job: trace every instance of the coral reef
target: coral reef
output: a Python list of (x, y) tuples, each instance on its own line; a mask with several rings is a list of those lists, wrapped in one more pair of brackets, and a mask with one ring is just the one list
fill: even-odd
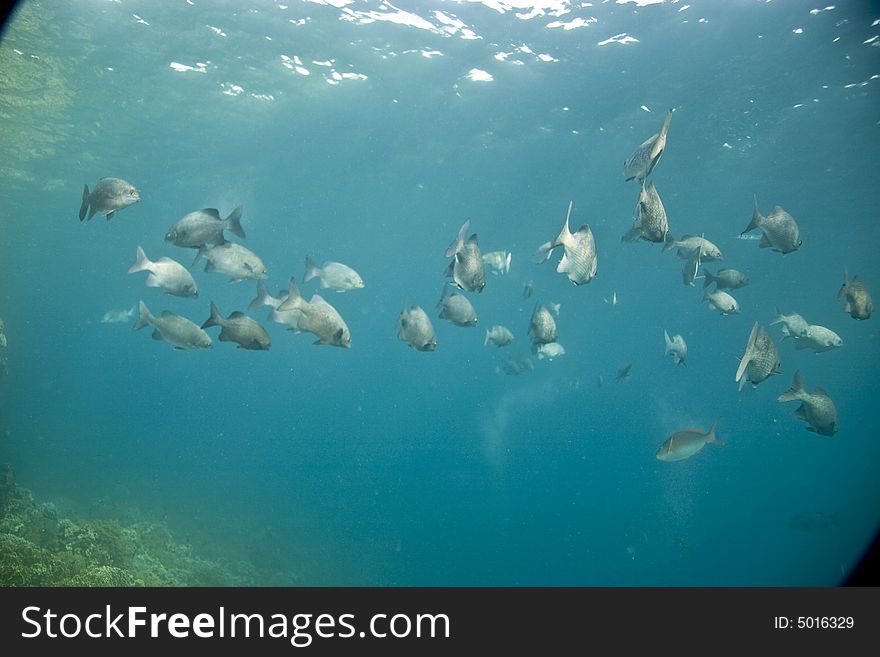
[(0, 586), (68, 586), (79, 587), (124, 586), (240, 586), (253, 584), (253, 573), (248, 564), (227, 564), (206, 560), (194, 554), (191, 546), (177, 542), (164, 523), (140, 522), (124, 525), (113, 518), (77, 521), (61, 516), (52, 503), (37, 503), (29, 490), (17, 485), (12, 467), (0, 464)]

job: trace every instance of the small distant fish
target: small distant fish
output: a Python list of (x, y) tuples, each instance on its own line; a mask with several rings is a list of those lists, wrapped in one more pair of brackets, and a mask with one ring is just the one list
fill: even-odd
[(129, 310), (121, 309), (108, 310), (102, 317), (101, 323), (126, 323), (131, 319), (137, 310), (138, 306), (134, 305)]
[(163, 257), (155, 261), (150, 261), (141, 246), (137, 246), (135, 263), (127, 270), (129, 274), (145, 271), (150, 272), (146, 280), (146, 286), (162, 288), (169, 294), (181, 297), (193, 298), (198, 296), (198, 288), (191, 274), (183, 265), (168, 257)]
[(619, 382), (628, 378), (629, 378), (630, 372), (633, 364), (628, 364), (621, 368), (620, 368), (615, 379)]
[(122, 179), (113, 177), (100, 178), (91, 193), (87, 184), (84, 187), (79, 217), (80, 221), (89, 220), (97, 213), (104, 215), (107, 220), (111, 219), (116, 212), (138, 202), (140, 198), (139, 191), (130, 183)]
[(739, 391), (743, 388), (747, 380), (755, 387), (770, 376), (779, 373), (781, 363), (779, 359), (778, 350), (769, 333), (756, 321), (752, 327), (745, 352), (738, 367), (735, 379), (739, 384)]
[(305, 271), (303, 282), (308, 282), (315, 278), (319, 278), (321, 289), (332, 289), (339, 292), (355, 289), (360, 289), (364, 287), (364, 283), (360, 275), (352, 268), (344, 264), (331, 261), (324, 262), (319, 268), (312, 259), (306, 256)]
[(853, 277), (852, 282), (848, 280), (847, 272), (845, 268), (843, 283), (837, 295), (838, 299), (846, 298), (845, 311), (853, 318), (859, 320), (865, 320), (869, 318), (873, 311), (873, 304), (871, 296), (863, 282), (859, 276)]
[(801, 315), (794, 313), (787, 315), (775, 307), (775, 318), (770, 323), (770, 325), (783, 324), (782, 330), (784, 339), (789, 337), (798, 338), (802, 337), (806, 334), (809, 324)]
[(200, 248), (204, 246), (221, 244), (226, 241), (222, 231), (227, 230), (244, 240), (245, 234), (240, 222), (243, 207), (238, 206), (222, 221), (218, 210), (214, 208), (207, 208), (188, 213), (172, 225), (166, 233), (164, 240), (179, 247)]
[(780, 206), (774, 206), (770, 214), (766, 216), (761, 215), (757, 206), (757, 200), (755, 197), (755, 207), (751, 221), (743, 233), (747, 233), (759, 227), (763, 233), (759, 247), (764, 248), (770, 247), (775, 251), (785, 254), (795, 251), (801, 246), (802, 242), (799, 236), (799, 228), (794, 218)]
[(804, 333), (795, 340), (795, 348), (799, 350), (806, 349), (813, 349), (815, 353), (819, 353), (831, 350), (843, 346), (843, 340), (837, 333), (830, 329), (817, 325), (809, 325)]
[(789, 527), (797, 530), (811, 532), (840, 526), (840, 516), (839, 512), (806, 511), (798, 513), (791, 517), (788, 523)]
[(641, 144), (624, 162), (624, 174), (626, 181), (635, 180), (641, 183), (649, 176), (657, 164), (665, 149), (668, 131), (672, 116), (673, 110), (669, 109), (660, 132), (653, 135)]
[(534, 284), (532, 280), (530, 280), (524, 284), (522, 292), (522, 299), (524, 300), (529, 298), (532, 296), (534, 288)]
[(658, 460), (669, 462), (675, 462), (687, 459), (700, 452), (706, 444), (726, 445), (724, 441), (718, 439), (715, 432), (717, 420), (707, 432), (694, 428), (684, 429), (674, 433), (661, 445), (656, 454)]
[(675, 248), (680, 259), (687, 260), (692, 258), (699, 248), (699, 257), (702, 262), (708, 262), (722, 260), (723, 256), (719, 248), (710, 241), (701, 236), (684, 235), (680, 240), (676, 240), (670, 233), (667, 233), (662, 251), (664, 253)]
[(595, 239), (589, 225), (584, 223), (575, 234), (571, 233), (569, 223), (572, 204), (570, 201), (564, 225), (556, 238), (551, 242), (546, 242), (539, 247), (535, 258), (536, 262), (541, 263), (549, 259), (553, 250), (559, 246), (563, 246), (563, 255), (557, 266), (557, 272), (566, 274), (568, 278), (574, 285), (581, 285), (589, 282), (596, 276), (598, 263)]
[(496, 368), (496, 373), (504, 373), (508, 375), (519, 375), (534, 370), (534, 362), (527, 356), (518, 356), (520, 357), (510, 358), (503, 361)]
[(217, 272), (229, 276), (231, 282), (239, 282), (246, 279), (268, 278), (267, 270), (261, 259), (253, 252), (240, 244), (229, 242), (225, 242), (209, 248), (205, 246), (200, 247), (193, 264), (197, 263), (200, 258), (206, 258), (205, 272)]
[(255, 320), (237, 311), (232, 313), (224, 320), (215, 304), (211, 302), (210, 316), (200, 327), (204, 329), (215, 326), (221, 326), (219, 341), (229, 341), (238, 343), (238, 348), (252, 350), (268, 350), (271, 345), (270, 337), (264, 328)]
[(709, 309), (717, 310), (723, 315), (736, 314), (740, 312), (740, 307), (736, 299), (729, 294), (721, 290), (717, 290), (713, 291), (705, 290), (703, 296), (703, 301), (709, 301)]
[(683, 337), (679, 334), (674, 335), (672, 339), (664, 329), (665, 350), (664, 355), (672, 354), (674, 363), (677, 364), (686, 364), (687, 352), (688, 350), (687, 345)]
[(603, 297), (603, 301), (607, 304), (611, 305), (612, 306), (616, 306), (618, 302), (616, 291), (612, 291), (612, 293), (610, 297), (606, 298)]
[(484, 342), (484, 346), (491, 344), (497, 347), (502, 347), (510, 345), (515, 339), (511, 331), (502, 325), (495, 325), (486, 330), (486, 334)]
[(139, 330), (145, 326), (150, 325), (154, 328), (152, 335), (153, 340), (164, 340), (170, 344), (176, 349), (183, 350), (209, 348), (213, 345), (210, 336), (196, 324), (190, 320), (166, 310), (157, 317), (152, 315), (144, 302), (139, 302), (140, 317), (134, 325), (132, 330)]
[(797, 418), (805, 421), (810, 425), (806, 430), (825, 436), (831, 437), (839, 430), (839, 421), (836, 408), (832, 400), (822, 388), (817, 387), (812, 394), (805, 390), (805, 383), (800, 371), (796, 371), (792, 387), (778, 397), (778, 402), (801, 401), (800, 407), (794, 412)]
[(291, 279), (287, 298), (277, 307), (276, 312), (296, 310), (301, 314), (295, 318), (295, 330), (313, 333), (317, 337), (313, 345), (327, 345), (341, 347), (347, 349), (351, 347), (351, 336), (348, 326), (335, 308), (324, 300), (320, 295), (314, 294), (308, 302), (303, 298), (294, 278)]
[(535, 351), (539, 359), (547, 358), (547, 359), (552, 360), (565, 354), (565, 350), (563, 346), (557, 342), (552, 342), (548, 343), (545, 343), (535, 346)]
[(669, 230), (668, 219), (663, 205), (653, 181), (646, 190), (643, 180), (635, 212), (635, 218), (631, 229), (623, 236), (622, 241), (634, 241), (641, 239), (655, 243), (664, 243)]
[(494, 275), (504, 274), (508, 273), (513, 254), (507, 251), (494, 251), (482, 254), (482, 259), (485, 267)]
[(704, 281), (703, 286), (704, 288), (715, 282), (717, 289), (737, 289), (745, 286), (749, 284), (749, 280), (747, 276), (738, 270), (732, 269), (719, 269), (716, 274), (712, 274), (709, 270), (704, 269)]
[(435, 331), (427, 314), (420, 306), (414, 304), (408, 308), (404, 307), (399, 315), (397, 323), (397, 338), (419, 351), (435, 351), (437, 344)]
[(688, 286), (694, 287), (694, 281), (698, 278), (698, 274), (701, 263), (701, 259), (699, 255), (699, 251), (695, 250), (691, 257), (686, 260), (683, 266), (682, 273), (682, 279), (684, 284)]
[(449, 285), (448, 282), (444, 284), (441, 297), (436, 307), (439, 311), (439, 318), (450, 320), (453, 324), (464, 327), (474, 327), (477, 323), (477, 315), (470, 301), (463, 295), (456, 293), (449, 294)]
[[(548, 307), (537, 303), (531, 317), (528, 333), (534, 345), (549, 343), (557, 341), (558, 336), (558, 330), (555, 320)], [(551, 304), (557, 315), (559, 307)]]
[(476, 233), (465, 239), (471, 222), (467, 219), (461, 227), (456, 240), (451, 243), (446, 252), (446, 257), (453, 257), (444, 275), (454, 278), (453, 281), (461, 290), (481, 292), (485, 285), (485, 274), (483, 261), (478, 242), (478, 238)]

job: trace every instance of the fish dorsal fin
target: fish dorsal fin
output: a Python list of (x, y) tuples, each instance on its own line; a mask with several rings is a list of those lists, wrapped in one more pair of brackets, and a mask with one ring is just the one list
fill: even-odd
[[(742, 383), (744, 381), (743, 376), (748, 365), (753, 355), (755, 341), (758, 333), (759, 324), (756, 320), (751, 330), (745, 352), (741, 360), (737, 370), (735, 380)], [(740, 387), (741, 390), (742, 385)]]
[(825, 390), (821, 387), (817, 386), (814, 390), (813, 394), (826, 397), (830, 397), (829, 396)]
[(165, 318), (177, 316), (174, 313), (168, 310), (163, 310), (160, 315), (160, 317)]
[(222, 221), (219, 212), (216, 208), (206, 208), (201, 210), (202, 213), (209, 215), (213, 218), (219, 221)]
[(241, 318), (246, 316), (243, 312), (239, 311), (233, 311), (228, 317), (227, 319), (234, 319)]
[(162, 263), (170, 263), (177, 264), (176, 261), (167, 256), (163, 256), (157, 260), (157, 262)]
[(471, 245), (477, 244), (478, 237), (477, 233), (474, 233), (468, 238), (467, 243)]

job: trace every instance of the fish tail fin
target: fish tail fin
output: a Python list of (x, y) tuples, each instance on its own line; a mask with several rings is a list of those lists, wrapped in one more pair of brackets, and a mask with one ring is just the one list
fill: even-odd
[(704, 269), (704, 278), (703, 287), (704, 289), (709, 286), (712, 282), (716, 280), (716, 277), (708, 270)]
[(127, 315), (129, 318), (133, 316), (138, 309), (138, 305), (136, 304), (135, 304), (128, 310)]
[(226, 220), (228, 230), (237, 236), (242, 239), (246, 239), (246, 235), (244, 230), (241, 225), (240, 221), (242, 214), (242, 206), (238, 206), (229, 215)]
[(756, 194), (755, 196), (755, 206), (751, 220), (746, 229), (742, 231), (741, 235), (744, 235), (754, 229), (760, 226), (764, 217), (761, 214), (758, 209)]
[(248, 307), (248, 311), (252, 311), (264, 305), (267, 305), (268, 297), (268, 292), (266, 287), (262, 280), (258, 278), (257, 285), (257, 295), (250, 303)]
[(305, 272), (303, 278), (303, 283), (308, 282), (320, 275), (319, 274), (319, 270), (316, 264), (310, 256), (306, 256), (305, 265)]
[(787, 391), (778, 396), (778, 402), (785, 402), (798, 400), (802, 400), (805, 389), (804, 379), (799, 370), (797, 370), (794, 375), (792, 387)]
[(558, 318), (561, 307), (561, 304), (559, 303), (548, 303), (547, 306)]
[(306, 303), (300, 292), (294, 278), (291, 278), (289, 286), (289, 293), (287, 299), (278, 306), (277, 310), (281, 311), (293, 309), (301, 309)]
[(445, 253), (445, 257), (452, 257), (455, 253), (459, 251), (464, 244), (469, 229), (470, 219), (467, 219), (461, 227), (455, 240), (450, 244)]
[(84, 185), (81, 206), (79, 212), (79, 220), (82, 221), (86, 218), (86, 214), (88, 210), (89, 206), (89, 202), (90, 192), (87, 184)]
[(539, 246), (534, 256), (533, 260), (535, 264), (540, 264), (547, 261), (550, 257), (552, 252), (553, 246), (553, 242), (546, 242)]
[(710, 438), (709, 442), (717, 445), (722, 446), (726, 445), (726, 441), (719, 439), (715, 433), (717, 427), (718, 421), (716, 417), (713, 422), (707, 434)]
[(665, 350), (664, 355), (667, 355), (673, 347), (673, 343), (669, 336), (667, 331), (664, 329)]
[(128, 269), (128, 273), (130, 274), (142, 271), (147, 270), (150, 264), (152, 264), (147, 258), (143, 249), (141, 246), (137, 246), (136, 251), (136, 259), (133, 265)]
[(222, 318), (216, 304), (212, 301), (210, 305), (210, 317), (202, 324), (200, 328), (203, 329), (214, 326), (220, 325)]
[(198, 249), (195, 257), (192, 263), (191, 267), (195, 266), (201, 258), (205, 257), (209, 249), (205, 245), (201, 245)]
[(659, 137), (661, 139), (666, 137), (671, 121), (674, 109), (670, 108), (668, 111), (663, 123)]
[(139, 311), (140, 313), (138, 321), (133, 326), (133, 330), (138, 330), (151, 323), (153, 319), (153, 317), (145, 303), (141, 300), (139, 303)]
[(665, 253), (672, 249), (675, 246), (676, 240), (671, 232), (667, 231), (664, 240), (664, 245), (662, 248), (661, 252)]
[[(774, 311), (775, 315), (774, 319), (770, 323), (770, 325), (774, 325), (780, 323), (784, 321), (783, 314), (778, 307), (774, 307)], [(784, 326), (783, 332), (787, 334)]]
[(755, 341), (757, 336), (759, 324), (758, 324), (757, 320), (752, 327), (745, 352), (741, 360), (737, 370), (735, 380), (740, 383), (740, 391), (744, 385), (745, 379), (744, 377), (745, 371), (753, 355)]

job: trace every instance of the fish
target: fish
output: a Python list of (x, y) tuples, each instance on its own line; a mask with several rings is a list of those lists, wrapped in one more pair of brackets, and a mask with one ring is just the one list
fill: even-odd
[(299, 310), (301, 315), (295, 318), (295, 332), (311, 332), (317, 337), (313, 345), (327, 345), (341, 347), (347, 349), (351, 347), (351, 335), (348, 327), (338, 311), (318, 294), (314, 294), (309, 301), (304, 300), (294, 278), (291, 278), (287, 297), (276, 309), (277, 313), (290, 310)]
[(698, 273), (701, 263), (701, 259), (699, 255), (699, 251), (695, 250), (691, 257), (686, 260), (683, 266), (682, 273), (682, 279), (684, 284), (688, 286), (694, 287), (694, 282), (698, 277)]
[(417, 351), (430, 352), (435, 351), (437, 344), (436, 335), (430, 319), (425, 311), (417, 303), (402, 309), (397, 321), (397, 338), (404, 342)]
[(539, 247), (535, 259), (539, 263), (544, 262), (549, 259), (554, 248), (563, 246), (563, 255), (557, 266), (557, 272), (566, 274), (568, 278), (573, 284), (578, 285), (589, 283), (597, 273), (598, 262), (596, 245), (594, 237), (589, 225), (583, 224), (574, 235), (570, 231), (569, 224), (572, 202), (570, 202), (564, 225), (557, 237), (551, 242), (546, 242)]
[(715, 282), (716, 289), (738, 289), (749, 284), (749, 279), (745, 274), (735, 269), (727, 269), (719, 269), (714, 275), (708, 270), (704, 268), (704, 279), (703, 286), (704, 288)]
[(523, 300), (530, 298), (532, 296), (534, 288), (534, 284), (531, 279), (524, 284), (521, 296)]
[(770, 376), (779, 373), (781, 365), (778, 354), (778, 350), (769, 333), (756, 321), (751, 330), (746, 349), (737, 369), (735, 379), (739, 384), (739, 391), (743, 388), (747, 380), (755, 387)]
[(129, 309), (115, 309), (106, 311), (102, 317), (101, 323), (123, 323), (128, 322), (138, 309), (137, 303)]
[(303, 282), (308, 282), (315, 278), (319, 278), (321, 289), (332, 289), (338, 292), (343, 292), (348, 290), (364, 288), (364, 283), (360, 275), (352, 268), (342, 263), (331, 261), (324, 262), (319, 268), (308, 255), (305, 262), (305, 271)]
[(869, 319), (873, 311), (873, 304), (871, 296), (864, 283), (859, 276), (854, 276), (850, 282), (845, 268), (843, 283), (837, 294), (838, 299), (846, 298), (845, 310), (853, 319), (864, 320)]
[(512, 254), (507, 251), (494, 251), (482, 254), (484, 268), (489, 270), (493, 275), (508, 274), (512, 258)]
[(642, 183), (650, 175), (657, 164), (665, 149), (668, 131), (674, 110), (670, 109), (665, 118), (660, 132), (653, 135), (641, 144), (624, 162), (624, 175), (626, 181), (635, 180)]
[(725, 445), (725, 441), (718, 439), (715, 433), (717, 421), (712, 424), (710, 430), (705, 432), (697, 428), (687, 428), (674, 433), (660, 446), (656, 453), (656, 458), (661, 461), (674, 462), (685, 460), (700, 452), (706, 444)]
[(166, 293), (176, 296), (188, 298), (194, 298), (198, 296), (198, 288), (191, 274), (183, 265), (168, 257), (163, 257), (155, 261), (150, 261), (141, 246), (137, 246), (135, 263), (127, 270), (129, 274), (145, 271), (150, 272), (146, 280), (146, 286), (164, 289)]
[(676, 240), (670, 233), (667, 233), (662, 251), (664, 253), (673, 249), (677, 249), (677, 254), (680, 259), (685, 260), (691, 259), (695, 252), (699, 249), (699, 257), (702, 262), (708, 262), (722, 260), (723, 256), (719, 248), (710, 241), (701, 236), (684, 235), (680, 240)]
[(818, 387), (811, 393), (806, 391), (804, 380), (799, 370), (795, 372), (792, 388), (778, 396), (778, 402), (801, 401), (800, 405), (795, 412), (795, 417), (808, 423), (807, 431), (828, 437), (834, 436), (839, 429), (839, 422), (837, 410), (832, 400), (822, 388)]
[(165, 241), (181, 247), (198, 248), (209, 245), (217, 245), (226, 242), (223, 231), (228, 230), (243, 240), (247, 237), (241, 225), (242, 206), (238, 206), (229, 214), (225, 220), (221, 219), (218, 209), (212, 208), (207, 208), (190, 212), (174, 223), (165, 234)]
[(515, 339), (511, 331), (502, 325), (495, 325), (486, 330), (486, 334), (484, 342), (484, 346), (491, 344), (497, 347), (502, 347), (510, 345)]
[(736, 314), (740, 312), (740, 307), (736, 299), (726, 292), (719, 290), (711, 291), (705, 290), (703, 296), (703, 301), (709, 301), (709, 309), (717, 310), (723, 315)]
[(631, 369), (633, 364), (628, 364), (623, 367), (619, 369), (617, 374), (616, 379), (619, 382), (628, 378), (629, 378)]
[(221, 273), (229, 276), (231, 282), (239, 282), (246, 279), (259, 279), (268, 277), (267, 270), (261, 259), (253, 252), (240, 244), (229, 242), (224, 242), (211, 247), (204, 246), (200, 247), (193, 264), (203, 257), (207, 260), (204, 271)]
[(603, 297), (603, 301), (607, 304), (612, 306), (616, 306), (618, 302), (616, 291), (612, 291), (611, 296), (607, 298)]
[(779, 308), (775, 308), (775, 318), (770, 323), (770, 325), (783, 324), (782, 330), (784, 339), (788, 337), (798, 338), (802, 337), (806, 334), (809, 324), (801, 315), (794, 313), (786, 315)]
[(101, 213), (108, 221), (119, 211), (138, 202), (140, 198), (139, 190), (125, 180), (113, 177), (104, 177), (99, 180), (91, 191), (86, 183), (84, 187), (79, 215), (80, 221), (91, 219), (95, 213)]
[(470, 224), (470, 220), (466, 220), (460, 229), (457, 237), (446, 250), (446, 257), (452, 257), (444, 275), (452, 278), (456, 286), (463, 290), (481, 292), (485, 285), (485, 270), (476, 232), (465, 240)]
[[(548, 307), (537, 303), (531, 317), (528, 333), (534, 345), (556, 342), (558, 336), (558, 332), (556, 322)], [(558, 306), (556, 306), (556, 312), (558, 316)]]
[(841, 337), (832, 330), (822, 326), (816, 325), (809, 325), (803, 335), (796, 337), (795, 346), (796, 350), (809, 349), (813, 349), (815, 353), (825, 352), (843, 346), (843, 341)]
[(525, 373), (534, 371), (534, 364), (531, 358), (527, 356), (518, 356), (520, 357), (509, 358), (501, 362), (496, 368), (496, 373), (504, 373), (508, 375), (519, 375)]
[(450, 321), (454, 324), (465, 327), (474, 327), (477, 323), (477, 315), (470, 301), (464, 296), (457, 293), (449, 294), (449, 285), (447, 281), (444, 285), (441, 298), (438, 302), (436, 307), (439, 311), (439, 317)]
[(274, 297), (270, 295), (263, 280), (257, 279), (257, 296), (249, 303), (248, 310), (252, 312), (257, 309), (263, 306), (268, 306), (275, 309), (288, 297), (288, 290), (281, 290), (278, 297)]
[(138, 330), (150, 324), (154, 330), (151, 337), (155, 340), (162, 340), (172, 345), (175, 349), (184, 350), (209, 348), (213, 345), (210, 336), (201, 328), (189, 319), (175, 314), (167, 310), (163, 311), (159, 317), (153, 316), (142, 299), (139, 303), (139, 319), (133, 326), (133, 330)]
[(238, 343), (238, 348), (252, 350), (268, 350), (271, 345), (270, 337), (264, 328), (255, 320), (238, 311), (232, 312), (225, 320), (221, 315), (216, 305), (212, 300), (210, 308), (210, 316), (200, 327), (204, 329), (215, 326), (221, 326), (219, 341), (229, 341)]
[(676, 364), (686, 364), (687, 352), (687, 345), (683, 337), (679, 334), (674, 335), (672, 339), (664, 329), (665, 350), (664, 355), (673, 354), (673, 362)]
[(551, 342), (549, 343), (544, 343), (539, 345), (535, 345), (535, 352), (538, 358), (542, 359), (546, 358), (551, 360), (565, 354), (565, 349), (559, 342)]
[(756, 228), (760, 228), (764, 232), (758, 247), (763, 248), (770, 248), (775, 251), (785, 254), (798, 250), (802, 243), (799, 234), (799, 228), (797, 223), (791, 215), (778, 205), (774, 207), (769, 215), (764, 216), (758, 211), (757, 200), (755, 196), (755, 208), (750, 222), (742, 234), (748, 233)]
[(631, 229), (622, 237), (623, 241), (635, 241), (639, 239), (655, 243), (664, 243), (669, 230), (668, 220), (665, 209), (657, 192), (653, 180), (647, 190), (642, 180), (641, 190), (635, 209), (635, 218)]

